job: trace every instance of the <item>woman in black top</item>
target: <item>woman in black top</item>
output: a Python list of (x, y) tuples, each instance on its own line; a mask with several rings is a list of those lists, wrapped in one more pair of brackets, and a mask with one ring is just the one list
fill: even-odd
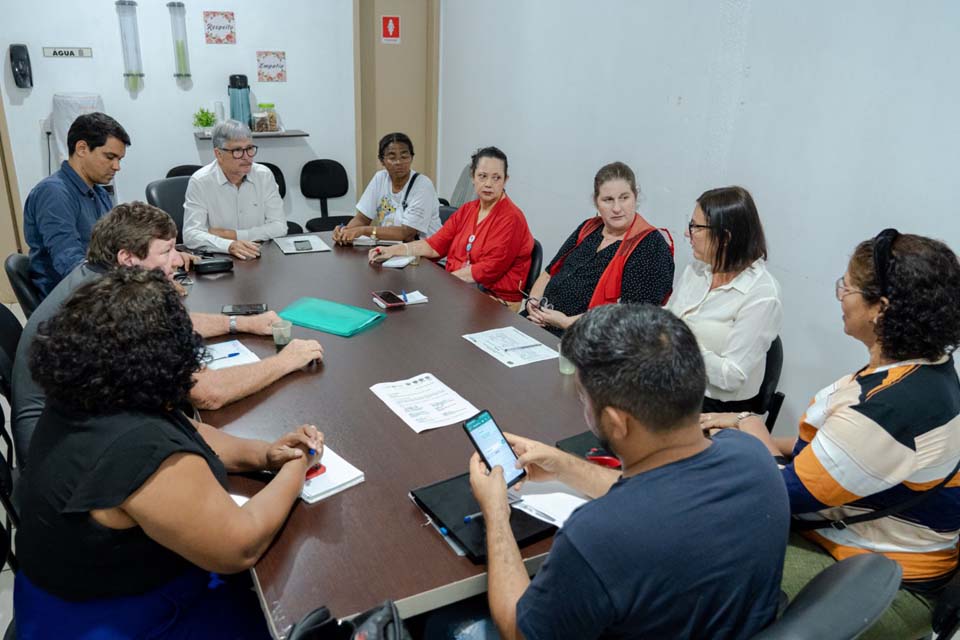
[(671, 294), (674, 270), (673, 247), (668, 235), (653, 227), (636, 212), (638, 192), (634, 172), (623, 162), (614, 162), (601, 168), (595, 176), (593, 198), (599, 214), (579, 225), (532, 287), (521, 313), (537, 324), (559, 336), (589, 308), (615, 302), (643, 302), (663, 305)]
[[(306, 470), (319, 457), (324, 437), (312, 426), (304, 425), (273, 443), (237, 438), (190, 420), (176, 409), (187, 397), (194, 372), (198, 370), (204, 347), (173, 287), (160, 272), (121, 267), (78, 289), (55, 317), (41, 325), (31, 350), (31, 370), (49, 398), (30, 445), (31, 464), (20, 484), (22, 520), (15, 539), (20, 566), (15, 582), (14, 603), (19, 638), (76, 637), (178, 637), (190, 632), (200, 637), (269, 638), (262, 614), (246, 582), (217, 575), (237, 573), (252, 566), (269, 545), (301, 491)], [(274, 479), (240, 508), (226, 491), (227, 472), (260, 469), (275, 471)]]

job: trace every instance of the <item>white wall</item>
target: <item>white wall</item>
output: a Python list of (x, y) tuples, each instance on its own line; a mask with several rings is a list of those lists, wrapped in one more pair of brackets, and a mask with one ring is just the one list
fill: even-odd
[[(288, 190), (284, 205), (289, 219), (301, 222), (319, 215), (319, 200), (305, 200), (299, 193), (299, 173), (303, 163), (316, 158), (334, 158), (345, 166), (352, 187), (346, 196), (330, 201), (331, 212), (352, 213), (355, 200), (354, 86), (352, 0), (273, 0), (266, 2), (243, 0), (206, 4), (185, 0), (192, 87), (184, 90), (175, 80), (169, 12), (162, 0), (139, 1), (138, 14), (146, 87), (134, 97), (124, 88), (119, 26), (114, 1), (34, 0), (6, 7), (0, 27), (0, 45), (3, 51), (3, 95), (21, 197), (25, 199), (33, 185), (47, 174), (46, 142), (39, 122), (50, 113), (53, 93), (76, 91), (100, 93), (107, 113), (119, 120), (133, 140), (116, 181), (120, 201), (143, 200), (145, 186), (177, 164), (204, 164), (214, 159), (210, 141), (199, 142), (193, 137), (192, 114), (201, 106), (212, 110), (214, 101), (223, 101), (229, 117), (228, 76), (233, 73), (247, 74), (256, 101), (274, 102), (286, 127), (306, 130), (309, 138), (259, 141), (258, 160), (276, 163), (285, 174)], [(231, 10), (236, 13), (237, 45), (207, 45), (204, 41), (202, 14), (203, 10)], [(287, 83), (257, 83), (255, 54), (257, 50), (286, 50), (288, 79)], [(27, 43), (33, 67), (34, 89), (19, 89), (14, 85), (6, 54), (9, 43)], [(92, 46), (94, 58), (66, 60), (42, 57), (42, 46)]]
[(510, 159), (510, 195), (523, 209), (548, 261), (577, 222), (591, 214), (592, 176), (603, 163), (623, 159), (635, 169), (644, 195), (640, 207), (650, 220), (673, 231), (678, 240), (678, 276), (692, 255), (681, 234), (698, 195), (708, 188), (737, 183), (752, 190), (767, 232), (771, 269), (783, 287), (785, 366), (780, 387), (788, 394), (777, 431), (791, 432), (813, 392), (867, 362), (863, 346), (844, 335), (833, 287), (856, 243), (888, 226), (941, 238), (960, 251), (960, 179), (960, 85), (955, 81), (960, 58), (955, 42), (960, 23), (960, 4), (947, 1), (758, 2), (725, 0), (721, 2), (490, 0), (482, 3), (444, 2), (443, 15), (438, 189), (448, 195), (471, 151), (488, 143), (503, 147)]

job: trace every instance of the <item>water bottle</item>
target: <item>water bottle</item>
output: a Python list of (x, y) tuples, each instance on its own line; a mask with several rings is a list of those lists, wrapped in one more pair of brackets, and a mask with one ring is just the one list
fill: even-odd
[(229, 77), (228, 94), (229, 95), (231, 119), (236, 120), (248, 126), (251, 126), (251, 117), (250, 94), (247, 77), (241, 74), (234, 74)]

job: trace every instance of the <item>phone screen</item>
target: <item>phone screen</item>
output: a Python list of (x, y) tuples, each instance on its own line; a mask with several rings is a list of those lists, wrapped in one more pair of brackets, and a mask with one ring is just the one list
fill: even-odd
[(267, 311), (267, 305), (263, 303), (259, 303), (255, 304), (224, 305), (220, 313), (227, 315), (253, 315), (265, 312)]
[(517, 457), (498, 426), (489, 411), (483, 411), (463, 423), (464, 428), (479, 452), (490, 469), (498, 465), (502, 467), (507, 487), (511, 486), (526, 476), (526, 471), (514, 467)]
[(390, 305), (397, 304), (405, 304), (402, 298), (401, 298), (391, 291), (386, 290), (374, 292), (376, 293), (374, 294), (386, 303)]
[(309, 240), (295, 240), (294, 245), (295, 250), (300, 251), (309, 251), (312, 247), (312, 246)]

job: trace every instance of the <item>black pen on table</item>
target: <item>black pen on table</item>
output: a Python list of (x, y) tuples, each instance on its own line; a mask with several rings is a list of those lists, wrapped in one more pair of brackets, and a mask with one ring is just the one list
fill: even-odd
[(535, 343), (531, 344), (505, 348), (503, 352), (507, 352), (516, 350), (520, 350), (540, 346), (540, 343)]

